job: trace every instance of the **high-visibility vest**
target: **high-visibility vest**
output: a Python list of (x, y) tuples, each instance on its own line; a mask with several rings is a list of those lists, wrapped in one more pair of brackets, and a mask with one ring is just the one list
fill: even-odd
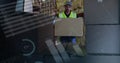
[(59, 18), (72, 18), (77, 18), (77, 14), (75, 12), (71, 12), (69, 16), (70, 17), (67, 17), (65, 13), (64, 12), (60, 12), (62, 13), (59, 13)]

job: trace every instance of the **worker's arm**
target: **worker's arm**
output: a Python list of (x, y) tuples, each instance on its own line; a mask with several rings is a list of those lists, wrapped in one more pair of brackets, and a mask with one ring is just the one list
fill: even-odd
[(77, 18), (82, 17), (84, 17), (84, 13), (79, 13), (78, 15), (77, 13)]

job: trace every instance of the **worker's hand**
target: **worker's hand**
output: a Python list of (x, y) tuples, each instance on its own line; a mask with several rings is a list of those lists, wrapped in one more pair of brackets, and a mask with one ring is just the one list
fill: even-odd
[(84, 13), (78, 13), (77, 16), (80, 17), (84, 17)]

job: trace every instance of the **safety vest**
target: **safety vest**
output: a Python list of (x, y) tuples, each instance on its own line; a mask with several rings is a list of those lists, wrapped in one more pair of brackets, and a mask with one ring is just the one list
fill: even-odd
[(67, 17), (65, 13), (64, 12), (60, 12), (62, 13), (59, 13), (59, 18), (73, 18), (77, 18), (77, 14), (73, 12), (70, 13), (69, 17)]

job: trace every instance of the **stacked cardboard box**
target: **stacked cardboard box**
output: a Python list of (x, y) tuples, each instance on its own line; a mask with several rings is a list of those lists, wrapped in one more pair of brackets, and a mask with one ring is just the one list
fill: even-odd
[(50, 14), (49, 15), (54, 11), (55, 7), (55, 1), (53, 0), (45, 0), (47, 1), (39, 0), (33, 0), (33, 12), (36, 14), (42, 13), (46, 14)]

